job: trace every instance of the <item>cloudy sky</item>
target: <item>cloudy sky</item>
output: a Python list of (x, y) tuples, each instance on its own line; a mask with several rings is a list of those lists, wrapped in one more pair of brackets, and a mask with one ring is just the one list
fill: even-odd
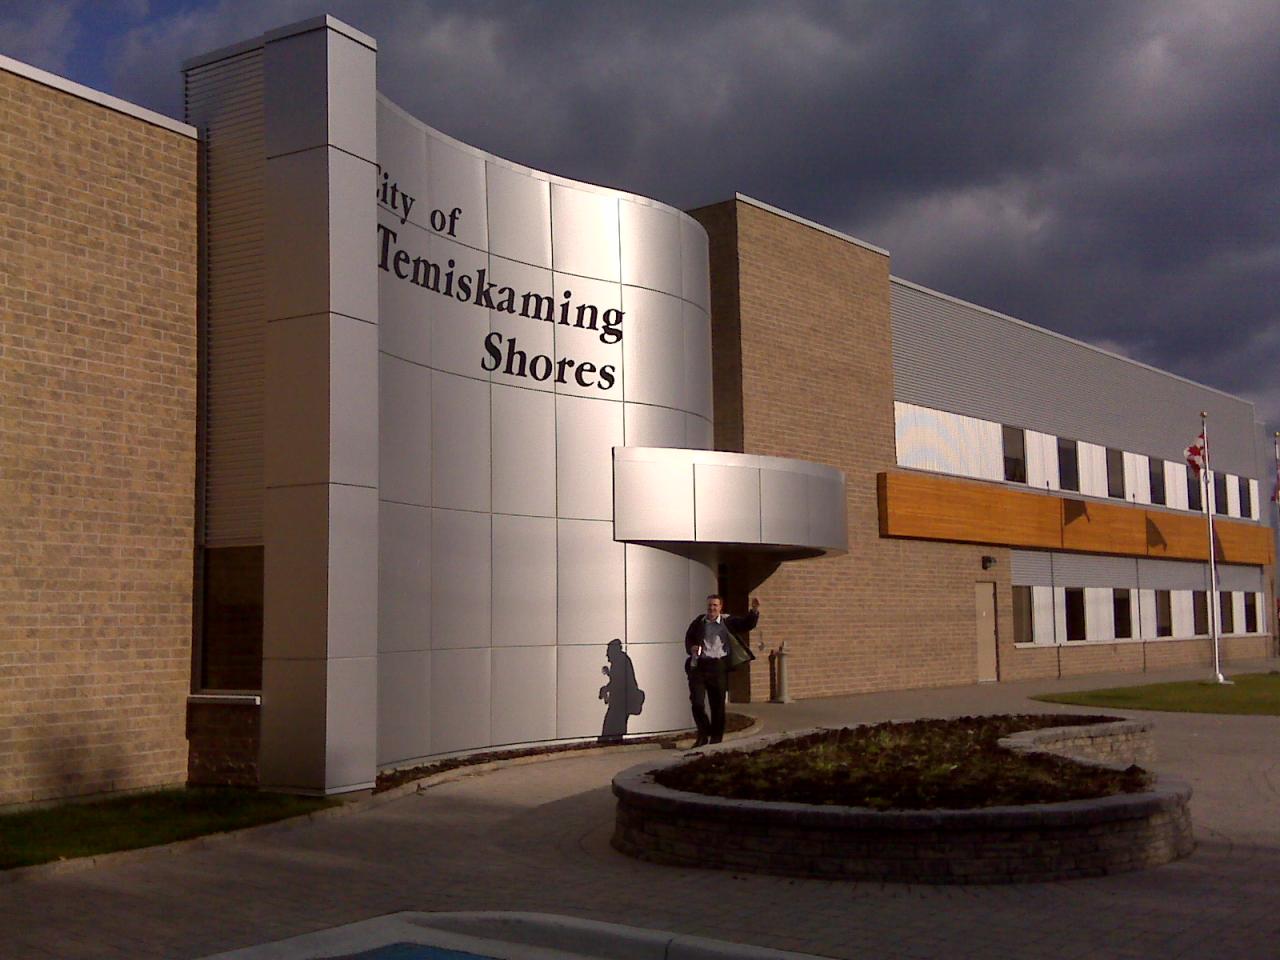
[(320, 12), (329, 12), (379, 39), (379, 88), (411, 113), (461, 140), (528, 165), (693, 207), (742, 192), (887, 248), (897, 275), (1100, 345), (1256, 401), (1259, 417), (1280, 428), (1280, 3), (1269, 0), (1168, 0), (1164, 2), (917, 0), (866, 2), (495, 2), (240, 0), (197, 2), (0, 2), (0, 52), (168, 114), (181, 117), (180, 63), (184, 58)]

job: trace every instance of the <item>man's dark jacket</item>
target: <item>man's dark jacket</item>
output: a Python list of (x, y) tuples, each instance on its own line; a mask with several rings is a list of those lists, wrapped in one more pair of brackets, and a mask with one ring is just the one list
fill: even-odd
[[(741, 634), (754, 629), (759, 619), (759, 611), (754, 609), (744, 616), (721, 615), (721, 622), (746, 650), (750, 649)], [(692, 655), (692, 648), (702, 643), (705, 636), (703, 626), (707, 619), (704, 613), (695, 618), (690, 624), (686, 632), (685, 643), (687, 655)]]

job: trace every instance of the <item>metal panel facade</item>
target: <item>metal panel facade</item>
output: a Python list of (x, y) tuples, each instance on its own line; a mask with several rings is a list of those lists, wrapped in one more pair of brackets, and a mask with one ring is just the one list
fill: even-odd
[[(1202, 590), (1208, 588), (1209, 572), (1205, 563), (1097, 556), (1044, 551), (1012, 550), (1011, 555), (1011, 581), (1016, 585), (1056, 586), (1063, 587), (1136, 588), (1170, 590)], [(1262, 568), (1250, 565), (1220, 564), (1218, 568), (1220, 590), (1255, 592), (1263, 591)]]
[[(382, 389), (379, 432), (382, 512), (389, 519), (430, 509), (430, 536), (385, 527), (381, 563), (393, 589), (382, 592), (383, 649), (431, 652), (413, 684), (394, 682), (381, 687), (379, 763), (390, 764), (457, 749), (551, 738), (600, 736), (607, 708), (600, 672), (630, 658), (635, 680), (648, 697), (626, 732), (668, 729), (687, 724), (687, 696), (682, 691), (683, 628), (715, 580), (706, 563), (647, 546), (624, 547), (614, 521), (613, 448), (649, 440), (674, 447), (701, 446), (710, 436), (710, 352), (704, 293), (708, 286), (705, 232), (684, 214), (648, 200), (528, 170), (449, 139), (378, 97), (379, 176), (377, 268)], [(692, 502), (686, 518), (666, 512), (671, 534), (692, 534)], [(634, 492), (663, 507), (662, 491), (649, 480)], [(401, 590), (420, 579), (428, 568), (430, 589)]]
[(202, 544), (212, 547), (262, 544), (263, 471), (264, 199), (264, 126), (262, 52), (260, 48), (192, 69), (186, 75), (186, 118), (200, 130), (205, 147), (205, 245), (205, 407), (217, 416), (206, 416), (203, 461), (205, 500)]
[(1265, 474), (1257, 458), (1253, 404), (999, 314), (896, 279), (891, 281), (891, 307), (896, 400), (992, 420), (1180, 462), (1185, 446), (1199, 431), (1199, 411), (1209, 411), (1214, 467), (1251, 478)]

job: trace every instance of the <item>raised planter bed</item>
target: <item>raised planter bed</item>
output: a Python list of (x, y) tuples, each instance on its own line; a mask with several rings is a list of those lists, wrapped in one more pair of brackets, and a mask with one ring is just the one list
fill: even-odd
[[(819, 878), (939, 883), (996, 883), (1046, 881), (1111, 874), (1159, 865), (1190, 854), (1193, 845), (1188, 808), (1190, 786), (1161, 777), (1149, 791), (1065, 802), (959, 810), (889, 810), (726, 799), (670, 789), (654, 782), (653, 771), (686, 761), (676, 758), (659, 766), (649, 763), (630, 768), (613, 778), (618, 813), (612, 845), (625, 854), (660, 863)], [(1130, 759), (1149, 753), (1149, 725), (1123, 721), (1086, 727), (1052, 728), (1006, 739), (1011, 749), (1042, 750), (1078, 759), (1083, 755)], [(775, 736), (735, 747), (760, 747), (783, 738)]]

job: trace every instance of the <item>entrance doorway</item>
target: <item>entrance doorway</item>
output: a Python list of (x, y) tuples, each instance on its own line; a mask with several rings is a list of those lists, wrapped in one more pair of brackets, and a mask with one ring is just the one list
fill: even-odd
[(998, 661), (997, 648), (995, 582), (976, 582), (975, 588), (976, 637), (977, 641), (977, 678), (979, 682), (991, 682), (998, 680)]

